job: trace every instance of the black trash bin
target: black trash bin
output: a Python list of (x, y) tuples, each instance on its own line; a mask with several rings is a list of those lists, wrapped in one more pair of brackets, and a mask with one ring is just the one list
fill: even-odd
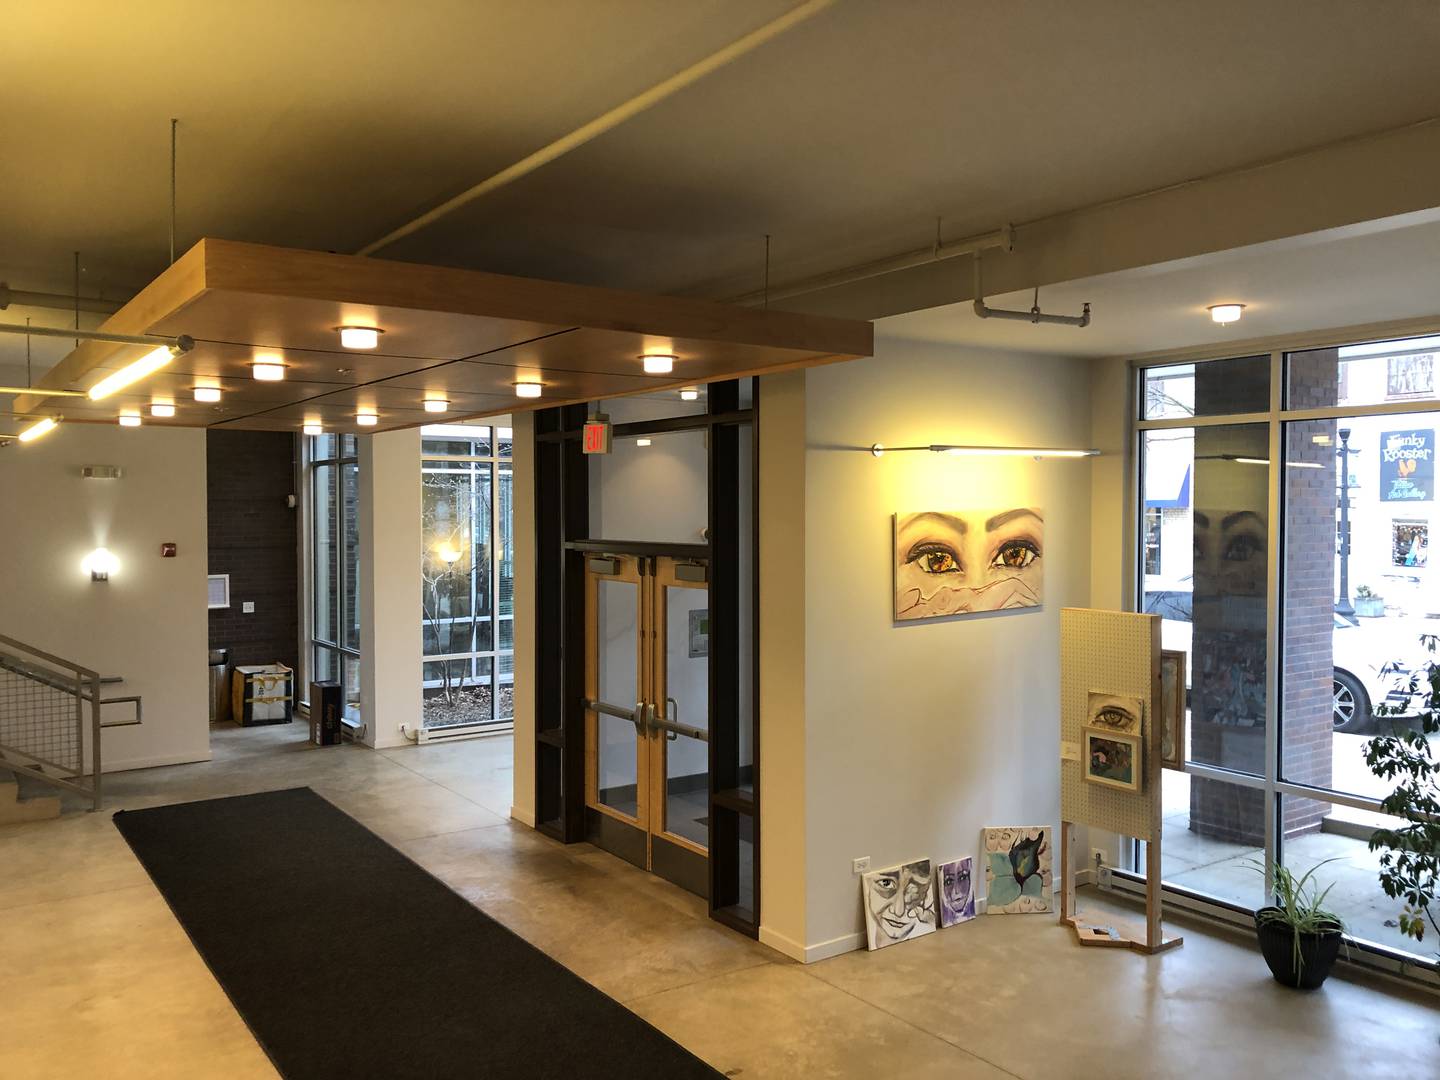
[(211, 723), (220, 722), (229, 722), (231, 718), (229, 649), (225, 648), (209, 649), (209, 719)]

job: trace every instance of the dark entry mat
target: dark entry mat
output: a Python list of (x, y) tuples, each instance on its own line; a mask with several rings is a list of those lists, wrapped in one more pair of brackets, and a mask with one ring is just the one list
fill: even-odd
[(716, 1078), (718, 1073), (672, 1040), (480, 911), (388, 844), (306, 787), (282, 791), (120, 812), (113, 819), (227, 994), (279, 1072), (289, 1080), (348, 1078), (523, 1078), (527, 1080)]

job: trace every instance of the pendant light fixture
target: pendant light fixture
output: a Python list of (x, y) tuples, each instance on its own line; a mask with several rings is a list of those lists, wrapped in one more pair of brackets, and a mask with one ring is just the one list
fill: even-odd
[(57, 427), (61, 419), (58, 415), (53, 417), (45, 417), (34, 422), (30, 426), (19, 432), (18, 437), (19, 442), (29, 442), (39, 439)]

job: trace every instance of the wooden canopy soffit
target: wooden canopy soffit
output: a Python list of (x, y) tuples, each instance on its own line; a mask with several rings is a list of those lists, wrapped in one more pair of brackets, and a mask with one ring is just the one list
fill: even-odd
[[(154, 401), (173, 401), (177, 415), (155, 424), (297, 431), (303, 422), (320, 422), (327, 431), (384, 431), (641, 393), (653, 393), (869, 356), (873, 348), (873, 326), (863, 322), (457, 269), (204, 238), (103, 324), (103, 331), (191, 337), (196, 346), (153, 375), (104, 400), (48, 397), (39, 391), (16, 399), (21, 414), (62, 413), (67, 419), (112, 422), (121, 410), (144, 411)], [(66, 356), (39, 383), (40, 388), (85, 389), (144, 354), (141, 347), (87, 340)], [(361, 351), (342, 348), (336, 328), (347, 324), (382, 329), (377, 349)], [(277, 359), (287, 368), (283, 382), (254, 380), (251, 363)], [(660, 352), (676, 356), (672, 374), (644, 373), (642, 355)], [(539, 380), (544, 386), (540, 399), (516, 398), (516, 380)], [(196, 384), (223, 390), (218, 406), (193, 401)], [(446, 414), (425, 413), (426, 396), (448, 399)], [(377, 425), (360, 429), (354, 415), (361, 409), (378, 413)]]

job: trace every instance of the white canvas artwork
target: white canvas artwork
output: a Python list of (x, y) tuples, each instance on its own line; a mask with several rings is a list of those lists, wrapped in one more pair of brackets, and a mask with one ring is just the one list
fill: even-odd
[(933, 872), (930, 859), (920, 859), (888, 869), (868, 872), (862, 876), (862, 892), (868, 949), (875, 950), (934, 932), (937, 926)]
[(986, 915), (1049, 912), (1053, 910), (1053, 892), (1051, 828), (1047, 826), (985, 828), (981, 835), (987, 882)]

